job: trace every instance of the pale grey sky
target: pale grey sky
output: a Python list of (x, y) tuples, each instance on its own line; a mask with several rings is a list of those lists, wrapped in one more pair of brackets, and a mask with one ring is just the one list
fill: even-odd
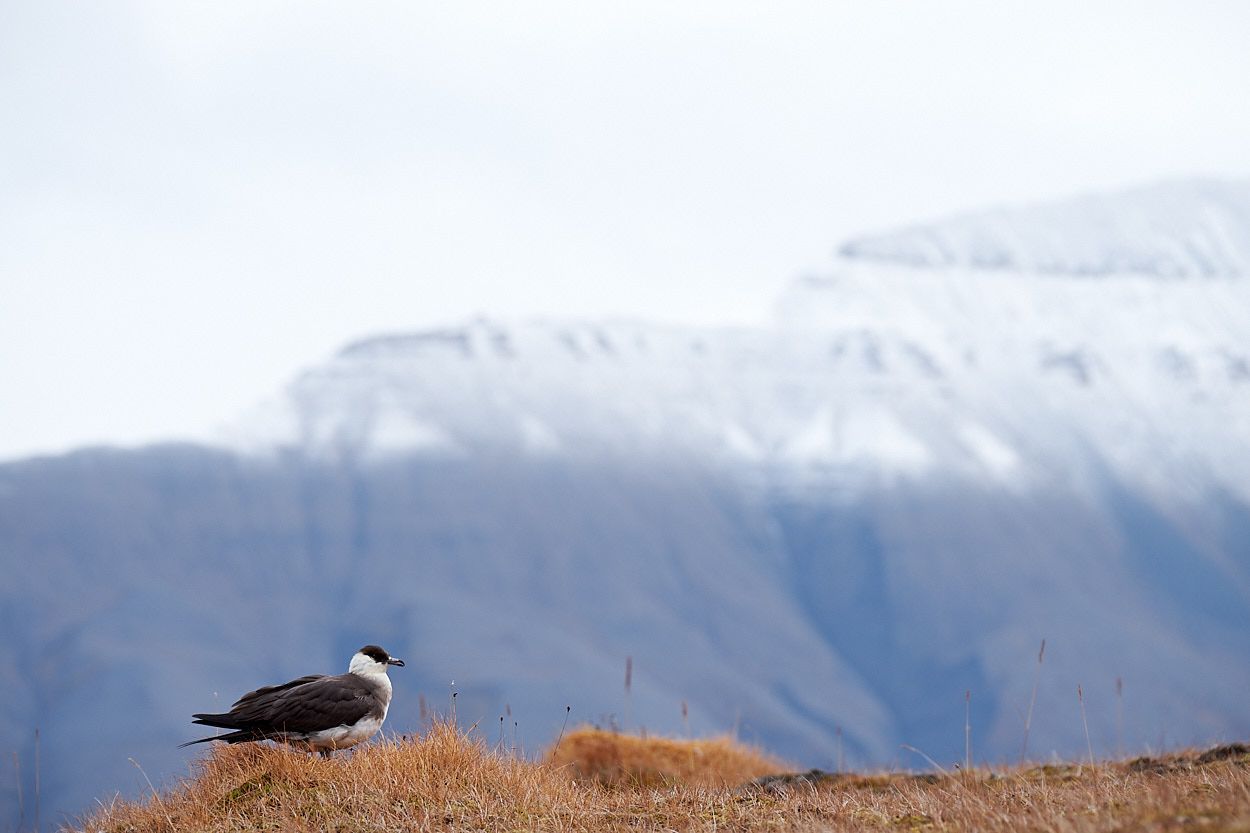
[(53, 2), (8, 2), (0, 14), (0, 459), (80, 445), (204, 436), (348, 340), (369, 334), (490, 316), (631, 316), (697, 323), (766, 320), (775, 293), (795, 275), (820, 266), (843, 237), (951, 212), (1193, 174), (1250, 175), (1250, 4), (1239, 2), (1071, 2), (569, 3)]

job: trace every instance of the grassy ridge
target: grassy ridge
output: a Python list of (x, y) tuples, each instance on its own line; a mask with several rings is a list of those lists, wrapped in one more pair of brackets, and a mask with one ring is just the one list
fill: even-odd
[(650, 740), (583, 729), (566, 736), (546, 762), (533, 763), (493, 752), (486, 744), (443, 723), (418, 741), (386, 741), (326, 760), (285, 749), (253, 745), (217, 746), (199, 763), (196, 776), (169, 793), (136, 803), (117, 802), (83, 821), (82, 829), (94, 831), (249, 831), (540, 830), (544, 831), (885, 830), (1071, 831), (1154, 830), (1250, 831), (1250, 750), (1236, 746), (1201, 755), (1194, 753), (1096, 766), (1050, 766), (925, 776), (812, 774), (753, 780), (775, 764), (759, 753), (727, 741)]

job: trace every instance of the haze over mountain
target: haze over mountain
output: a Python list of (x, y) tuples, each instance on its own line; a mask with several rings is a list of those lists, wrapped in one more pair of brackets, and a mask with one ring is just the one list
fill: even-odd
[[(0, 592), (2, 683), (12, 700), (0, 720), (0, 745), (33, 760), (32, 728), (41, 727), (44, 805), (73, 811), (116, 788), (138, 791), (132, 756), (154, 777), (183, 773), (191, 712), (213, 710), (248, 688), (315, 671), (337, 671), (360, 643), (377, 641), (404, 659), (388, 729), (418, 729), (417, 692), (442, 705), (454, 679), (460, 718), (494, 731), (509, 707), (527, 751), (552, 740), (569, 704), (574, 718), (678, 733), (684, 699), (699, 733), (731, 729), (802, 765), (832, 766), (840, 728), (851, 765), (924, 765), (898, 750), (905, 742), (944, 762), (962, 758), (964, 691), (971, 691), (976, 755), (996, 761), (1018, 757), (1039, 642), (1048, 639), (1030, 753), (1072, 755), (1085, 748), (1075, 689), (1083, 685), (1096, 751), (1246, 736), (1250, 720), (1250, 340), (1250, 183), (1177, 181), (1050, 205), (982, 213), (846, 242), (826, 272), (798, 280), (778, 298), (774, 324), (756, 328), (690, 328), (631, 321), (472, 321), (431, 332), (374, 336), (350, 345), (240, 420), (219, 447), (165, 446), (130, 452), (97, 449), (0, 465), (0, 558), (9, 580)], [(621, 691), (625, 656), (635, 658), (632, 700)], [(13, 779), (5, 779), (2, 814), (17, 806)], [(1116, 677), (1124, 681), (1122, 737), (1117, 730)]]

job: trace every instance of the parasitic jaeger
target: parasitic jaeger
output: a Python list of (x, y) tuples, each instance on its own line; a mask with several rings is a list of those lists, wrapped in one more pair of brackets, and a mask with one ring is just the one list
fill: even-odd
[(392, 657), (378, 645), (365, 645), (352, 658), (347, 673), (339, 675), (308, 675), (280, 685), (262, 687), (244, 695), (224, 714), (193, 714), (195, 724), (233, 730), (226, 734), (189, 741), (179, 747), (216, 740), (232, 743), (274, 740), (320, 753), (327, 758), (334, 750), (348, 748), (369, 738), (379, 731), (386, 716), (392, 695), (392, 687), (387, 673), (388, 665), (403, 666), (403, 661)]

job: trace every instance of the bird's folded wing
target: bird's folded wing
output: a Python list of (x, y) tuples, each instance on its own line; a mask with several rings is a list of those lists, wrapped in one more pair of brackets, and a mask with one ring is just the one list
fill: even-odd
[(313, 732), (341, 725), (352, 725), (375, 709), (377, 705), (367, 684), (351, 675), (317, 678), (301, 685), (271, 692), (254, 703), (231, 711), (242, 720), (252, 725), (261, 726), (271, 731), (299, 733)]
[(231, 712), (234, 713), (247, 705), (270, 700), (276, 692), (280, 692), (310, 683), (323, 678), (326, 675), (308, 675), (280, 685), (261, 687), (242, 696), (233, 704)]

